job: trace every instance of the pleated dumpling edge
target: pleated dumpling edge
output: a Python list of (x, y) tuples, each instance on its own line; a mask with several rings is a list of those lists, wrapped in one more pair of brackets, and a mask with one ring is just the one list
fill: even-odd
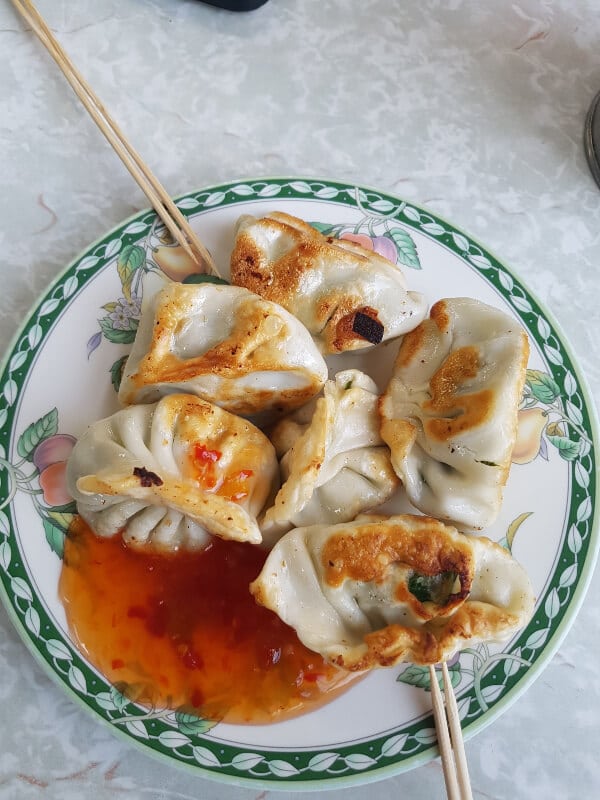
[(98, 536), (112, 536), (121, 532), (126, 543), (132, 546), (167, 551), (204, 548), (212, 536), (257, 544), (262, 540), (256, 518), (278, 485), (279, 477), (277, 460), (274, 449), (265, 435), (250, 422), (194, 396), (173, 394), (154, 404), (132, 405), (90, 425), (75, 446), (67, 464), (67, 481), (79, 513)]

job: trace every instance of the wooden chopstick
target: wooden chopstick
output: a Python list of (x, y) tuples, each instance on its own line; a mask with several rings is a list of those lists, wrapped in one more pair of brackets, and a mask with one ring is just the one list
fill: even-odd
[(128, 141), (116, 123), (106, 110), (97, 96), (66, 54), (35, 7), (31, 0), (11, 0), (14, 7), (30, 26), (60, 68), (73, 90), (132, 175), (173, 237), (190, 257), (204, 271), (219, 275), (213, 259), (170, 196), (137, 152)]
[(438, 682), (434, 666), (429, 667), (432, 704), (448, 800), (472, 800), (472, 794), (463, 738), (458, 709), (450, 676), (446, 663), (442, 662), (441, 666), (444, 685), (445, 706)]

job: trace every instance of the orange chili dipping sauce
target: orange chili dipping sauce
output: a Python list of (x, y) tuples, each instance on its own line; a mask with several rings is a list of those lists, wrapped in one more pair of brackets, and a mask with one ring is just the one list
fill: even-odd
[(120, 534), (108, 539), (97, 537), (81, 519), (77, 518), (67, 536), (59, 590), (72, 634), (85, 656), (105, 677), (132, 700), (153, 707), (167, 706), (210, 719), (238, 723), (265, 723), (287, 718), (321, 706), (343, 690), (358, 677), (326, 663), (320, 656), (302, 646), (295, 633), (272, 612), (256, 604), (247, 587), (261, 570), (267, 553), (256, 546), (214, 539), (205, 551), (168, 554), (146, 553), (126, 547)]

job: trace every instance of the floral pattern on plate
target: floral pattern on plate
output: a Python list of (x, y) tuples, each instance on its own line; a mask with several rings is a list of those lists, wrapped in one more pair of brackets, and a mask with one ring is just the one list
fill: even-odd
[[(437, 755), (425, 676), (411, 664), (374, 675), (349, 691), (332, 710), (326, 707), (303, 718), (263, 730), (216, 725), (166, 709), (144, 709), (130, 702), (90, 666), (70, 642), (56, 593), (60, 564), (62, 540), (74, 510), (64, 490), (64, 464), (73, 443), (89, 421), (115, 411), (115, 394), (127, 348), (135, 335), (147, 279), (195, 281), (194, 272), (166, 241), (153, 212), (146, 210), (91, 246), (64, 271), (34, 308), (10, 347), (0, 378), (0, 574), (3, 598), (16, 626), (33, 653), (75, 698), (147, 750), (225, 780), (273, 788), (278, 785), (316, 788), (342, 781), (348, 785), (400, 772)], [(274, 206), (312, 221), (320, 229), (371, 246), (407, 270), (409, 281), (433, 300), (461, 292), (498, 304), (516, 316), (530, 334), (533, 354), (520, 413), (519, 447), (509, 481), (502, 520), (488, 533), (522, 560), (536, 585), (539, 601), (529, 626), (504, 647), (479, 646), (463, 652), (450, 666), (467, 737), (494, 719), (533, 680), (557, 648), (582, 599), (598, 552), (595, 449), (597, 437), (593, 408), (565, 342), (546, 312), (507, 268), (471, 238), (422, 208), (371, 189), (312, 179), (269, 179), (225, 185), (190, 193), (176, 202), (224, 264), (235, 218), (242, 213), (263, 213)], [(72, 367), (61, 383), (47, 381), (57, 354), (67, 350)], [(394, 350), (383, 346), (381, 360), (388, 361)]]

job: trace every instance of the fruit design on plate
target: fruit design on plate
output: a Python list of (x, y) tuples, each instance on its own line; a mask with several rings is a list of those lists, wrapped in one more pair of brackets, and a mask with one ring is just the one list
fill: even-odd
[(540, 457), (548, 461), (549, 455), (548, 443), (556, 448), (560, 457), (567, 461), (573, 461), (592, 445), (583, 428), (581, 409), (570, 399), (562, 400), (560, 387), (549, 373), (528, 368), (521, 406), (518, 413), (518, 433), (512, 456), (512, 463), (519, 465), (527, 464)]
[(62, 559), (66, 533), (75, 516), (76, 509), (66, 485), (66, 463), (76, 442), (75, 438), (68, 434), (58, 433), (59, 422), (57, 409), (53, 408), (26, 428), (19, 437), (17, 444), (17, 452), (21, 459), (12, 463), (0, 458), (0, 469), (6, 470), (10, 489), (7, 496), (0, 504), (0, 510), (11, 502), (18, 491), (29, 494), (36, 510), (41, 518), (46, 539), (52, 551)]
[(393, 263), (398, 263), (398, 248), (391, 236), (369, 236), (365, 234), (342, 233), (339, 238), (355, 242), (368, 250), (375, 251)]
[(56, 434), (41, 441), (33, 452), (32, 460), (39, 472), (39, 481), (43, 494), (43, 500), (49, 506), (62, 506), (72, 501), (66, 485), (66, 464), (76, 441), (75, 437), (65, 434)]

